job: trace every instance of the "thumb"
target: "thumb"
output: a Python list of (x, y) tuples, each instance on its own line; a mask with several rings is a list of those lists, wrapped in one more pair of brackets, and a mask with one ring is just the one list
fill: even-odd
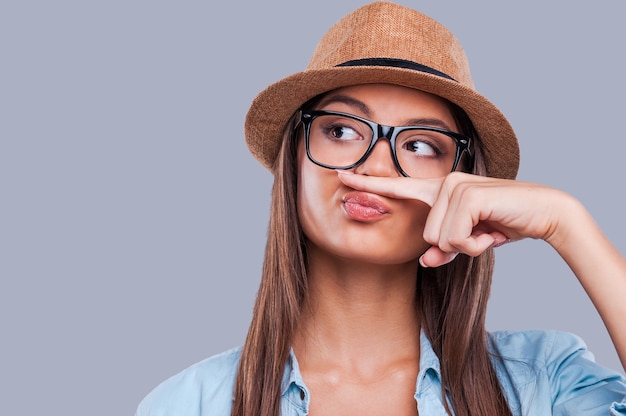
[(436, 267), (444, 265), (454, 260), (459, 253), (457, 252), (450, 252), (450, 253), (442, 251), (439, 247), (432, 246), (419, 258), (419, 262), (422, 267)]

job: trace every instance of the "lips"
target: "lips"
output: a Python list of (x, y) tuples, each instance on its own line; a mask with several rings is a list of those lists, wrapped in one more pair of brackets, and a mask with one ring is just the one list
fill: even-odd
[(390, 212), (390, 210), (378, 196), (363, 192), (348, 192), (342, 199), (342, 206), (348, 217), (354, 220), (364, 222), (375, 221), (387, 216)]

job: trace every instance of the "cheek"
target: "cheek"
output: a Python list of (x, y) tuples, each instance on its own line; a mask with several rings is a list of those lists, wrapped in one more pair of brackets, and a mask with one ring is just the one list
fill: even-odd
[(423, 237), (424, 228), (427, 217), (430, 210), (430, 207), (423, 203), (416, 201), (405, 201), (405, 212), (410, 213), (405, 216), (405, 218), (394, 231), (397, 239), (402, 241), (403, 251), (405, 256), (415, 255), (420, 256), (430, 246), (425, 241)]
[(340, 184), (335, 172), (331, 170), (321, 168), (308, 161), (302, 144), (298, 151), (298, 190), (297, 199), (299, 220), (301, 224), (303, 231), (308, 238), (315, 240), (315, 234), (329, 233), (328, 227), (331, 220), (328, 216), (329, 211), (335, 197), (336, 190), (339, 188)]
[(312, 175), (307, 171), (311, 169), (307, 166), (307, 157), (306, 157), (303, 140), (300, 140), (298, 148), (297, 158), (298, 170), (297, 201), (297, 208), (299, 220), (304, 233), (308, 237), (310, 228), (311, 206), (311, 202), (313, 198), (315, 184), (314, 180), (308, 178)]

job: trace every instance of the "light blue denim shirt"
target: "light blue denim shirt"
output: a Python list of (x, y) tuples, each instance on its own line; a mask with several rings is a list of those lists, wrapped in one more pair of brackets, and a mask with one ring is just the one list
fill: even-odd
[[(517, 331), (513, 332), (495, 332), (490, 334), (491, 347), (495, 369), (512, 412), (516, 416), (573, 415), (580, 416), (603, 415), (626, 415), (626, 379), (621, 375), (598, 365), (582, 341), (574, 335), (553, 331)], [(139, 405), (136, 416), (230, 416), (232, 400), (240, 349), (236, 348), (212, 357), (198, 363), (165, 381), (152, 391)], [(446, 416), (441, 391), (440, 364), (427, 337), (421, 333), (420, 368), (417, 379), (415, 397), (419, 414), (433, 416)], [(287, 363), (282, 382), (281, 416), (299, 416), (308, 414), (310, 394), (302, 378), (296, 358), (292, 351)]]

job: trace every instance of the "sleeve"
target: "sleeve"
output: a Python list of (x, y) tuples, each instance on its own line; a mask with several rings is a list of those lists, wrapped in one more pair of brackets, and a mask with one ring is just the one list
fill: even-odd
[(546, 364), (552, 390), (553, 403), (552, 403), (553, 415), (565, 416), (570, 415), (584, 416), (607, 415), (621, 415), (626, 416), (626, 379), (619, 373), (601, 366), (595, 362), (593, 355), (588, 351), (584, 342), (578, 337), (571, 334), (555, 332), (551, 342), (551, 348), (547, 349)]

